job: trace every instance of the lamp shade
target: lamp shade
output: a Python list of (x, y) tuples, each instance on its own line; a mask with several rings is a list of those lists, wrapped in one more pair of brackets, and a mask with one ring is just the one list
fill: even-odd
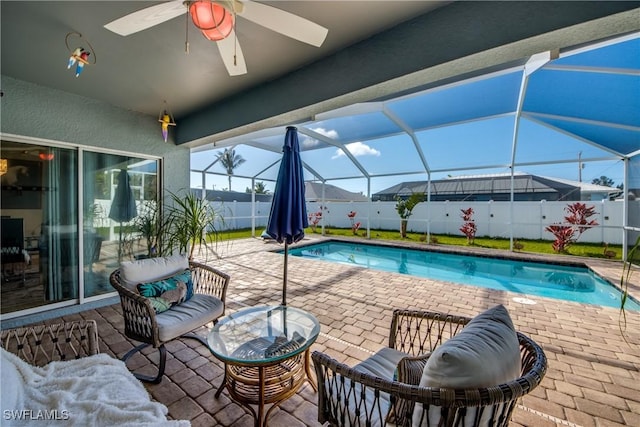
[(233, 28), (234, 21), (233, 14), (222, 6), (209, 0), (199, 0), (191, 3), (189, 9), (194, 25), (201, 30), (204, 36), (208, 39), (214, 41), (221, 40), (229, 36)]

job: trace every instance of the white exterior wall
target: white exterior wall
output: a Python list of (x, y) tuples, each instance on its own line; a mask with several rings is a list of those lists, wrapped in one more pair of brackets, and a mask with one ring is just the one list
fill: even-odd
[[(430, 233), (439, 234), (463, 235), (459, 230), (463, 222), (460, 215), (461, 209), (474, 208), (473, 218), (478, 226), (477, 236), (510, 238), (511, 202), (444, 202), (418, 203), (408, 223), (408, 231), (425, 232), (429, 225)], [(395, 209), (395, 202), (379, 202), (326, 202), (322, 210), (324, 225), (328, 227), (348, 228), (352, 225), (347, 215), (351, 210), (357, 212), (354, 222), (361, 222), (360, 230), (367, 230), (367, 217), (371, 218), (369, 228), (376, 229), (399, 230), (400, 220)], [(565, 209), (570, 202), (543, 202), (513, 202), (513, 238), (553, 240), (552, 234), (544, 230), (546, 226), (562, 221), (566, 213)], [(584, 232), (579, 240), (585, 242), (622, 244), (623, 201), (604, 201), (586, 202), (587, 206), (594, 206), (597, 214), (591, 218), (596, 220), (599, 225)], [(225, 226), (217, 225), (221, 229), (251, 228), (251, 202), (212, 202), (213, 206), (221, 212), (225, 219)], [(259, 235), (266, 226), (270, 210), (270, 203), (256, 201), (256, 234)], [(317, 212), (322, 208), (319, 202), (309, 202), (306, 207), (309, 214)], [(640, 212), (640, 201), (630, 201), (630, 212)]]

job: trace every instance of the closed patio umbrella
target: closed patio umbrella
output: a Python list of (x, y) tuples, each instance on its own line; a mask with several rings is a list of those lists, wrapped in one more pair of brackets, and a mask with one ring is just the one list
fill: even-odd
[(302, 164), (300, 157), (298, 136), (296, 127), (287, 127), (283, 149), (283, 154), (278, 175), (266, 233), (280, 243), (284, 243), (284, 257), (283, 294), (282, 305), (286, 306), (288, 247), (291, 244), (301, 240), (304, 236), (304, 230), (308, 225), (305, 198), (305, 189)]
[(122, 257), (122, 224), (129, 221), (137, 216), (137, 211), (133, 192), (131, 188), (129, 176), (126, 170), (122, 169), (118, 176), (118, 183), (111, 206), (109, 214), (109, 218), (120, 223), (119, 232), (118, 255), (118, 262), (120, 262)]

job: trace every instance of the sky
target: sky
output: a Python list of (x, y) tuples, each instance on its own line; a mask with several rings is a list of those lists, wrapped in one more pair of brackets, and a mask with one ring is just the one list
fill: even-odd
[[(445, 143), (432, 142), (424, 145), (424, 152), (430, 167), (436, 169), (459, 168), (471, 168), (467, 170), (452, 170), (433, 173), (431, 179), (494, 173), (510, 173), (509, 167), (484, 169), (482, 165), (509, 165), (511, 153), (510, 142), (492, 144), (488, 140), (507, 132), (496, 128), (494, 132), (476, 133), (478, 126), (472, 126), (467, 129), (443, 129), (428, 139), (446, 140)], [(517, 171), (538, 175), (587, 182), (605, 175), (617, 185), (623, 182), (623, 165), (621, 160), (578, 162), (579, 155), (582, 159), (599, 158), (597, 151), (588, 146), (566, 146), (550, 155), (549, 151), (560, 145), (566, 137), (560, 134), (529, 142), (522, 141), (518, 146), (516, 161), (531, 162), (555, 160), (573, 160), (569, 163), (531, 165), (516, 167)], [(374, 174), (403, 173), (420, 170), (420, 160), (410, 138), (406, 136), (397, 136), (383, 140), (350, 143), (347, 147), (352, 154), (366, 169)], [(367, 194), (367, 179), (337, 179), (341, 176), (355, 176), (362, 175), (341, 150), (334, 147), (302, 153), (302, 160), (328, 179), (327, 183), (358, 193)], [(251, 168), (251, 163), (266, 167), (265, 162), (259, 162), (258, 157), (265, 157), (265, 153), (259, 153), (250, 147), (242, 145), (235, 148), (237, 154), (247, 160), (235, 170), (236, 174), (249, 176), (263, 169)], [(371, 189), (372, 194), (404, 181), (422, 181), (427, 179), (426, 173), (402, 175), (372, 178)], [(275, 185), (273, 181), (277, 176), (277, 164), (255, 181), (262, 181), (267, 189), (273, 192)], [(207, 178), (206, 188), (228, 189), (228, 176), (211, 176)], [(232, 177), (232, 191), (242, 191), (251, 186), (251, 179)], [(199, 174), (192, 174), (192, 187), (201, 189), (202, 185)], [(221, 150), (213, 150), (201, 157), (208, 157), (211, 163)], [(223, 174), (226, 170), (217, 163), (211, 170)], [(314, 176), (305, 169), (305, 180), (311, 180)], [(538, 129), (531, 129), (531, 134), (546, 133)]]
[[(298, 125), (302, 160), (306, 166), (305, 180), (317, 179), (316, 174), (330, 184), (355, 192), (367, 193), (367, 181), (359, 167), (334, 142), (342, 143), (363, 170), (372, 175), (371, 195), (403, 181), (425, 181), (427, 176), (420, 151), (432, 173), (431, 180), (451, 177), (510, 172), (514, 135), (516, 142), (515, 159), (516, 171), (591, 183), (595, 179), (605, 176), (613, 180), (615, 186), (623, 182), (623, 162), (613, 154), (596, 146), (600, 139), (624, 153), (640, 150), (640, 76), (614, 72), (615, 68), (640, 70), (640, 55), (629, 55), (640, 50), (640, 38), (636, 36), (617, 44), (566, 55), (535, 71), (526, 80), (521, 69), (503, 70), (492, 75), (429, 90), (419, 94), (385, 102), (351, 106), (351, 115), (326, 114), (317, 121)], [(233, 171), (235, 175), (254, 176), (273, 192), (284, 136), (284, 128), (281, 135), (256, 135), (251, 139), (260, 145), (272, 147), (270, 152), (242, 144), (235, 146), (236, 154), (247, 160)], [(191, 154), (191, 169), (203, 169), (215, 161), (219, 149)], [(228, 189), (228, 176), (207, 176), (206, 189)], [(242, 191), (251, 187), (251, 180), (233, 176), (231, 190)], [(520, 116), (514, 114), (518, 107), (520, 88), (524, 81), (526, 89)], [(201, 174), (192, 173), (192, 188), (203, 188)], [(210, 170), (219, 173), (226, 173), (221, 164), (214, 164)], [(593, 67), (594, 72), (572, 69), (573, 65)], [(413, 139), (402, 127), (415, 130)]]

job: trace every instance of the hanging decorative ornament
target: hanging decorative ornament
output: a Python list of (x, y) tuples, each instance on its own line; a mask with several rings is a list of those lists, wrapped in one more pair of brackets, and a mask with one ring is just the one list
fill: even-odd
[[(91, 45), (80, 33), (74, 32), (69, 32), (65, 38), (65, 44), (70, 54), (67, 64), (67, 68), (70, 69), (74, 64), (76, 65), (75, 76), (78, 77), (82, 72), (85, 65), (92, 64), (96, 64), (96, 57), (94, 49)], [(72, 49), (70, 46), (70, 40), (76, 38), (78, 43), (82, 43), (87, 45), (89, 49), (88, 50), (81, 46)], [(92, 60), (90, 63), (90, 57), (92, 54)]]
[(161, 129), (164, 142), (168, 142), (168, 126), (176, 126), (175, 120), (174, 120), (173, 116), (167, 106), (167, 102), (164, 100), (164, 108), (160, 110), (158, 120), (161, 124)]

